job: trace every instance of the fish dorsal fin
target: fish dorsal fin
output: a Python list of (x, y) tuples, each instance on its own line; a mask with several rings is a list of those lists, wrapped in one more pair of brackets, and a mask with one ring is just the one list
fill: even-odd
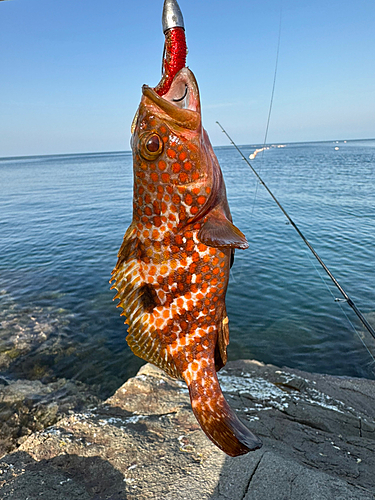
[(136, 229), (131, 225), (124, 236), (124, 240), (118, 255), (118, 262), (112, 274), (113, 288), (119, 293), (114, 297), (120, 301), (117, 306), (123, 309), (122, 315), (127, 317), (126, 323), (129, 325), (126, 339), (134, 354), (164, 370), (167, 374), (175, 378), (180, 378), (181, 376), (176, 368), (174, 361), (161, 341), (160, 335), (155, 327), (150, 321), (152, 316), (157, 313), (159, 302), (152, 286), (144, 281), (142, 263), (138, 258), (140, 243), (136, 235)]
[(249, 245), (243, 233), (235, 226), (227, 218), (220, 207), (217, 207), (208, 214), (203, 225), (198, 234), (198, 239), (205, 245), (213, 247), (224, 247), (246, 249)]

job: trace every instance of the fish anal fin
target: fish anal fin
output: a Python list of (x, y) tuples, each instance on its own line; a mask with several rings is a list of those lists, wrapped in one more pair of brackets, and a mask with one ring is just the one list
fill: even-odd
[(224, 308), (221, 322), (218, 329), (218, 338), (217, 343), (215, 347), (215, 367), (216, 371), (218, 371), (227, 364), (227, 347), (229, 344), (229, 328), (228, 324), (229, 322), (225, 307)]
[(221, 209), (217, 207), (210, 212), (206, 217), (204, 222), (198, 234), (198, 239), (204, 244), (208, 246), (214, 247), (235, 248), (246, 249), (249, 245), (244, 234), (235, 226), (232, 223), (225, 215)]

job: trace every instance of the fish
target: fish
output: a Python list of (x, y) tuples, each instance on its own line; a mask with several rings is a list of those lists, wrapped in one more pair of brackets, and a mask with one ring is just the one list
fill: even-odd
[(225, 304), (225, 297), (235, 249), (245, 249), (249, 246), (245, 236), (233, 223), (228, 203), (223, 175), (207, 133), (202, 125), (201, 106), (198, 84), (192, 71), (184, 66), (175, 75), (167, 92), (161, 96), (151, 87), (144, 85), (140, 104), (133, 122), (131, 143), (133, 155), (134, 184), (132, 221), (125, 234), (112, 275), (113, 286), (128, 327), (127, 342), (134, 354), (164, 370), (171, 377), (184, 380), (188, 388), (193, 412), (202, 429), (215, 445), (230, 456), (238, 456), (261, 447), (263, 443), (237, 417), (223, 396), (216, 373), (227, 363), (227, 347), (229, 343), (229, 322)]

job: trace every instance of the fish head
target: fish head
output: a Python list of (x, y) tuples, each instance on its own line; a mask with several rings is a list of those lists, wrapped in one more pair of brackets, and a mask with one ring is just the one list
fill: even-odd
[[(179, 217), (178, 224), (184, 224), (201, 219), (217, 205), (222, 204), (226, 216), (230, 218), (224, 183), (220, 167), (207, 134), (202, 125), (200, 99), (198, 85), (194, 75), (190, 69), (185, 67), (177, 73), (168, 92), (160, 97), (154, 89), (144, 84), (142, 90), (142, 99), (132, 125), (132, 141), (135, 193), (141, 191), (145, 188), (155, 193), (158, 188), (161, 193), (169, 184), (169, 193), (173, 189), (187, 208), (185, 212), (178, 207)], [(138, 208), (139, 216), (141, 200), (139, 198)]]
[[(190, 69), (184, 67), (175, 77), (168, 92), (162, 97), (157, 94), (154, 89), (146, 85), (142, 86), (142, 99), (132, 125), (132, 138), (131, 142), (134, 158), (143, 161), (150, 162), (163, 160), (167, 163), (174, 159), (178, 160), (181, 152), (190, 143), (194, 143), (197, 147), (201, 134), (201, 110), (198, 86), (194, 75)], [(182, 153), (183, 162), (186, 158)]]

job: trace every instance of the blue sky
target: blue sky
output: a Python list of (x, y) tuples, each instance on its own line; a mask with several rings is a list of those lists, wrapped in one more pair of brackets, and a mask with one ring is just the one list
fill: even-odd
[[(375, 0), (242, 0), (236, 1), (178, 0), (184, 16), (189, 51), (188, 64), (195, 74), (200, 87), (204, 124), (214, 145), (229, 144), (215, 122), (219, 120), (238, 144), (259, 143), (263, 141), (271, 95), (277, 45), (281, 3), (282, 7), (282, 25), (279, 64), (268, 142), (286, 142), (365, 138), (375, 137)], [(8, 0), (0, 3), (0, 156), (129, 150), (130, 125), (140, 99), (142, 84), (156, 85), (159, 81), (164, 38), (161, 26), (162, 0), (127, 1), (71, 0)]]

